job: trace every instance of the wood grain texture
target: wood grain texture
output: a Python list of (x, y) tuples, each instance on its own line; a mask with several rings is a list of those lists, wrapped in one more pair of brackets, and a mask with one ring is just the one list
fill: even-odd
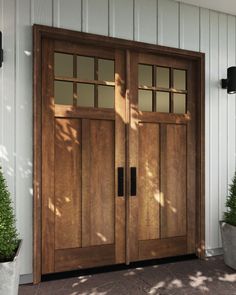
[[(116, 115), (115, 128), (115, 197), (116, 195), (115, 204), (115, 241), (116, 263), (125, 263), (125, 248), (126, 244), (125, 237), (126, 209), (126, 202), (125, 167), (126, 163), (125, 155), (126, 157), (125, 146), (126, 137), (125, 130), (125, 117), (126, 113), (125, 98), (125, 55), (124, 51), (116, 50), (115, 55), (115, 111)], [(118, 185), (117, 176), (118, 167), (124, 167), (124, 197), (118, 197)]]
[(114, 222), (115, 214), (114, 209), (115, 195), (114, 186), (115, 150), (114, 141), (115, 137), (114, 130), (114, 124), (112, 121), (94, 120), (86, 120), (82, 128), (83, 137), (82, 138), (82, 166), (83, 187), (82, 216), (82, 247), (114, 243)]
[(82, 159), (81, 158), (81, 149), (82, 151), (81, 142), (82, 137), (81, 134), (81, 121), (77, 119), (55, 119), (55, 185), (55, 249), (63, 249), (68, 248), (81, 247), (81, 203), (82, 197), (81, 193), (82, 189), (81, 166)]
[(182, 255), (186, 254), (187, 248), (186, 249), (187, 240), (186, 242), (186, 237), (175, 237), (173, 238), (156, 240), (152, 240), (140, 241), (139, 244), (139, 260), (142, 260), (154, 258), (168, 257), (173, 256), (174, 252), (176, 257), (178, 255)]
[[(197, 65), (195, 63), (191, 63), (190, 69), (188, 70), (187, 81), (188, 96), (187, 103), (187, 109), (191, 116), (191, 121), (186, 125), (187, 139), (187, 160), (186, 164), (187, 174), (187, 191), (186, 189), (187, 202), (186, 207), (187, 205), (187, 238), (188, 244), (187, 248), (189, 253), (194, 253), (196, 250), (196, 237), (197, 229), (196, 225), (197, 213), (197, 208), (196, 208), (198, 192), (201, 186), (200, 184), (198, 172), (201, 155), (201, 136), (196, 136), (197, 132), (197, 128), (202, 128), (197, 126), (203, 123), (199, 119), (198, 121), (199, 116), (197, 115), (202, 113), (201, 107), (201, 103), (198, 103), (198, 85), (203, 83), (201, 82), (197, 82), (199, 78)], [(191, 82), (196, 80), (196, 83)]]
[(127, 217), (128, 221), (127, 226), (128, 227), (127, 232), (127, 259), (126, 264), (130, 261), (134, 261), (138, 259), (138, 215), (139, 201), (137, 196), (130, 196), (131, 187), (130, 186), (130, 178), (131, 180), (130, 169), (132, 167), (136, 167), (136, 171), (138, 172), (138, 130), (138, 86), (138, 55), (135, 51), (131, 53), (129, 50), (127, 58), (130, 61), (127, 64), (127, 75), (129, 76), (129, 80), (127, 82), (127, 86), (128, 98), (127, 96), (129, 110), (128, 139), (129, 143), (128, 148), (127, 174), (128, 188), (128, 208)]
[(59, 272), (71, 270), (75, 269), (87, 268), (91, 267), (100, 266), (110, 265), (115, 263), (115, 251), (113, 245), (102, 245), (97, 248), (95, 247), (90, 247), (70, 249), (55, 250), (55, 271)]
[(52, 85), (53, 85), (53, 41), (43, 42), (43, 48), (42, 71), (44, 74), (42, 77), (42, 130), (43, 128), (42, 137), (42, 156), (43, 154), (42, 163), (42, 274), (54, 272), (54, 265), (55, 229), (54, 217), (55, 211), (54, 188), (54, 164), (54, 97)]
[(64, 117), (71, 118), (91, 119), (95, 119), (99, 120), (100, 119), (115, 120), (115, 111), (111, 109), (100, 108), (96, 109), (87, 107), (76, 107), (65, 105), (55, 105), (55, 116), (59, 118), (59, 117), (64, 118)]
[[(117, 38), (81, 32), (72, 31), (67, 29), (53, 28), (48, 26), (40, 25), (33, 25), (40, 33), (42, 37), (47, 37), (53, 40), (63, 41), (67, 41), (71, 43), (71, 47), (80, 51), (80, 46), (86, 45), (93, 45), (97, 46), (99, 42), (104, 49), (114, 48), (129, 50), (136, 50), (142, 52), (146, 51), (150, 53), (165, 55), (175, 55), (176, 58), (180, 57), (192, 60), (200, 60), (204, 53), (196, 52), (197, 51), (186, 50), (164, 46), (157, 45)], [(63, 45), (63, 51), (67, 48)], [(113, 49), (110, 53), (114, 55)], [(58, 48), (56, 41), (55, 48)], [(93, 49), (91, 50), (96, 51), (100, 49)], [(78, 42), (80, 45), (79, 47), (77, 46)]]
[(42, 84), (41, 65), (42, 61), (41, 50), (41, 40), (40, 33), (34, 28), (33, 34), (34, 44), (34, 48), (33, 73), (34, 71), (33, 80), (33, 94), (34, 98), (33, 101), (34, 123), (33, 130), (34, 136), (33, 145), (34, 143), (33, 157), (34, 155), (33, 185), (34, 191), (33, 214), (33, 279), (33, 283), (36, 284), (41, 281), (42, 263), (41, 257), (42, 253), (42, 187), (42, 179), (41, 181), (42, 173), (41, 167), (42, 163), (42, 143), (41, 145), (42, 131), (41, 121), (42, 115), (42, 94)]
[(186, 236), (186, 188), (187, 182), (186, 159), (187, 154), (186, 131), (186, 126), (176, 126), (168, 124), (163, 126), (161, 132), (161, 140), (162, 144), (161, 151), (161, 191), (163, 194), (163, 204), (161, 210), (161, 237), (163, 238), (179, 236)]
[[(153, 53), (169, 56), (171, 54), (175, 54), (177, 58), (181, 57), (190, 60), (195, 60), (198, 64), (198, 69), (203, 75), (203, 61), (204, 55), (202, 54), (185, 51), (175, 50), (159, 46), (147, 45), (147, 44), (115, 39), (108, 39), (105, 37), (96, 37), (93, 35), (86, 35), (66, 30), (51, 29), (47, 27), (37, 26), (36, 31), (38, 35), (38, 38), (46, 37), (53, 40), (56, 38), (68, 41), (73, 39), (74, 42), (80, 42), (84, 44), (94, 45), (98, 42), (102, 42), (102, 44), (108, 48), (124, 48), (128, 49), (133, 48), (136, 50), (146, 50)], [(139, 120), (137, 109), (137, 95), (135, 95), (135, 85), (131, 81), (135, 76), (135, 72), (130, 71), (130, 65), (135, 67), (136, 60), (129, 54), (128, 62), (127, 73), (130, 77), (127, 77), (127, 101), (126, 105), (131, 105), (130, 113), (133, 120), (129, 131), (135, 131), (130, 137), (138, 135), (138, 133), (135, 129)], [(136, 260), (139, 259), (139, 249), (137, 244), (133, 243), (133, 238), (137, 238), (137, 224), (134, 223), (137, 219), (137, 212), (132, 216), (128, 215), (127, 221), (128, 227), (133, 224), (131, 230), (129, 229), (130, 236), (127, 236), (127, 240), (131, 246), (132, 250), (130, 252), (134, 257), (128, 257), (126, 261), (128, 262), (132, 259)], [(201, 180), (201, 186), (198, 192), (199, 199), (197, 199), (197, 209), (199, 214), (203, 215), (204, 204), (201, 193), (204, 192), (203, 170), (204, 164), (204, 148), (203, 137), (198, 142), (200, 145), (199, 152), (201, 152), (200, 158), (198, 159), (199, 169), (197, 173)], [(90, 143), (90, 132), (86, 133), (88, 126), (90, 129), (90, 120), (87, 116), (85, 119), (82, 119), (82, 141)], [(201, 123), (198, 127), (198, 132), (197, 136), (204, 134), (204, 121), (202, 108), (202, 104), (204, 97), (202, 89), (201, 92), (197, 92), (198, 97), (201, 97), (201, 109), (198, 114), (199, 118), (201, 118)], [(134, 146), (129, 146), (129, 149), (131, 157), (128, 162), (128, 166), (138, 163), (137, 154), (130, 152), (133, 151), (138, 151), (137, 138), (134, 142)], [(86, 146), (82, 147), (82, 154), (86, 155), (82, 165), (82, 169), (90, 169), (90, 157), (85, 149), (90, 149)], [(127, 202), (129, 209), (138, 208), (138, 204), (137, 199), (133, 198)], [(199, 233), (198, 242), (203, 236), (203, 223), (200, 217), (197, 221), (201, 228)], [(40, 103), (41, 95), (40, 97), (36, 89), (42, 89), (35, 84), (35, 90), (39, 99), (36, 110), (40, 112), (41, 105)], [(83, 179), (85, 186), (84, 188), (85, 192), (90, 189), (89, 177)], [(115, 168), (116, 163), (114, 158), (113, 169), (113, 179), (114, 181), (113, 188), (115, 183)], [(114, 120), (101, 119), (107, 121), (115, 127)], [(39, 179), (39, 187), (41, 184), (40, 174), (36, 173), (36, 179)], [(40, 201), (35, 198), (35, 208), (40, 205)], [(41, 52), (39, 47), (38, 50), (39, 54), (36, 61), (40, 60)], [(92, 248), (102, 247), (105, 245), (100, 245), (98, 246), (93, 246)], [(126, 192), (129, 192), (129, 187), (126, 185)], [(39, 265), (38, 263), (36, 269), (40, 271)], [(125, 113), (128, 114), (130, 110), (126, 109)], [(39, 237), (39, 233), (37, 233), (36, 242)], [(131, 54), (137, 57), (137, 53), (133, 53)], [(88, 222), (88, 226), (92, 227), (91, 223)], [(40, 131), (40, 120), (39, 126), (36, 124)], [(197, 82), (204, 84), (203, 81), (199, 82), (200, 80)], [(183, 121), (182, 123), (187, 124), (189, 123)], [(114, 251), (117, 251), (113, 244)], [(38, 249), (36, 245), (35, 252)], [(88, 209), (90, 205), (88, 201)], [(101, 255), (99, 259), (103, 259)], [(38, 155), (36, 160), (39, 160)], [(129, 178), (128, 173), (126, 178)], [(198, 80), (200, 76), (198, 73)], [(115, 138), (113, 133), (113, 140)], [(110, 261), (113, 259), (117, 259), (113, 257)], [(89, 215), (89, 210), (87, 210), (87, 211)], [(123, 226), (121, 222), (121, 228)], [(116, 218), (117, 223), (118, 218)], [(130, 210), (128, 210), (129, 214)], [(130, 64), (129, 62), (130, 57)]]
[[(159, 239), (160, 233), (159, 211), (160, 202), (160, 181), (159, 176), (160, 166), (159, 157), (160, 159), (159, 136), (159, 124), (143, 123), (139, 123), (139, 157), (138, 155), (139, 163), (138, 180), (139, 214), (139, 240)], [(148, 144), (151, 138), (152, 144)]]

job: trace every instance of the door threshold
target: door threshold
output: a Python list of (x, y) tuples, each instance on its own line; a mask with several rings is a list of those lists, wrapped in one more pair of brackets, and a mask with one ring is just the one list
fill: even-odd
[(189, 255), (184, 255), (172, 257), (158, 259), (154, 259), (142, 261), (132, 262), (128, 265), (124, 264), (119, 264), (107, 266), (97, 267), (85, 269), (80, 269), (71, 271), (61, 272), (50, 274), (42, 275), (41, 278), (42, 281), (47, 281), (63, 279), (72, 277), (83, 276), (92, 275), (102, 273), (117, 271), (126, 270), (143, 267), (157, 265), (166, 264), (176, 262), (198, 259), (198, 257), (194, 254), (187, 254)]

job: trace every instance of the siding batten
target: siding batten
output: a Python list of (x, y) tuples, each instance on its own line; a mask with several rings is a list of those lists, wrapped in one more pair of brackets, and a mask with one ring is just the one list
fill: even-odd
[(210, 227), (210, 232), (208, 233), (210, 236), (210, 248), (218, 248), (219, 242), (219, 222), (218, 218), (219, 212), (219, 188), (218, 184), (219, 178), (219, 116), (219, 52), (219, 13), (211, 11), (210, 14), (210, 126), (211, 130), (210, 135), (210, 182), (210, 216), (211, 220)]

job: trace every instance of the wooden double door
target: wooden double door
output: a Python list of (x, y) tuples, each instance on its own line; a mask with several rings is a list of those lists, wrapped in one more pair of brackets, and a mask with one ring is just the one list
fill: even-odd
[(42, 43), (42, 246), (42, 274), (123, 263), (129, 263), (135, 261), (196, 253), (197, 218), (196, 213), (197, 183), (197, 134), (196, 125), (198, 104), (197, 89), (197, 67), (193, 60), (162, 53), (155, 54), (121, 48), (116, 49), (79, 43), (43, 38)]

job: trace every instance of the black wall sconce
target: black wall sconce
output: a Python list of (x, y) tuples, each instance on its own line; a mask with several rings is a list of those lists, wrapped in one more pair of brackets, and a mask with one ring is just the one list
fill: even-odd
[(0, 67), (2, 67), (3, 60), (3, 56), (2, 41), (2, 33), (0, 30)]
[(221, 84), (223, 89), (227, 89), (227, 93), (232, 94), (236, 93), (236, 66), (232, 66), (227, 69), (227, 79), (223, 79), (221, 80)]

